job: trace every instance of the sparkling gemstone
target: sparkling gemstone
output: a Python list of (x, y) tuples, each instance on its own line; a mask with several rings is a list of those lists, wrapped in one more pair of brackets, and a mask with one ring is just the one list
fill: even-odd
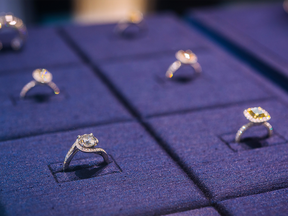
[(253, 107), (255, 108), (250, 108), (247, 110), (250, 115), (255, 119), (260, 119), (265, 117), (269, 117), (269, 114), (264, 110), (260, 107)]
[(35, 80), (42, 83), (48, 83), (52, 81), (52, 75), (48, 70), (44, 69), (36, 69), (35, 72), (34, 70), (32, 75)]
[(197, 56), (190, 50), (182, 51), (184, 50), (180, 50), (175, 54), (177, 55), (175, 55), (177, 59), (181, 62), (185, 64), (193, 64), (197, 62)]
[(42, 69), (40, 73), (41, 78), (45, 81), (47, 81), (50, 77), (49, 73), (46, 69)]
[(78, 141), (81, 146), (84, 147), (91, 147), (95, 146), (98, 142), (97, 138), (94, 137), (93, 134), (85, 134), (79, 137), (79, 141)]

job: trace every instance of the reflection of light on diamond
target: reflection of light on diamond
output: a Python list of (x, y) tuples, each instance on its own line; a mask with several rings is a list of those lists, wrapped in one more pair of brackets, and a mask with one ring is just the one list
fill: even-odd
[(40, 73), (41, 78), (46, 81), (47, 81), (47, 79), (49, 75), (47, 72), (47, 70), (43, 69), (42, 70)]
[(186, 53), (184, 53), (185, 58), (190, 59), (190, 54)]
[(12, 21), (8, 24), (13, 25), (17, 24), (16, 23), (16, 21)]
[(7, 22), (9, 22), (13, 21), (13, 16), (11, 15), (6, 15), (5, 18)]
[(254, 118), (256, 119), (257, 118), (261, 118), (269, 116), (263, 111), (264, 110), (260, 107), (256, 107), (248, 109), (248, 113)]

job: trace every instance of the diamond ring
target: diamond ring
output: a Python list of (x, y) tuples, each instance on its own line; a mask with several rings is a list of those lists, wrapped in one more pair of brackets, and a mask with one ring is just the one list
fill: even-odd
[(20, 93), (20, 97), (23, 98), (24, 98), (27, 92), (31, 89), (37, 85), (46, 85), (50, 87), (54, 92), (55, 94), (59, 94), (60, 92), (60, 91), (56, 84), (53, 82), (52, 81), (53, 76), (52, 75), (48, 70), (44, 69), (37, 69), (33, 71), (32, 76), (34, 79), (25, 85), (22, 89)]
[(272, 136), (273, 130), (273, 129), (270, 123), (266, 122), (271, 119), (271, 117), (269, 113), (267, 111), (260, 107), (252, 107), (254, 108), (249, 108), (244, 110), (244, 115), (250, 122), (240, 128), (236, 134), (235, 141), (236, 142), (240, 142), (242, 134), (248, 129), (253, 126), (256, 126), (263, 125), (267, 128), (269, 137)]
[(67, 154), (64, 161), (63, 166), (63, 171), (66, 171), (68, 168), (71, 161), (75, 154), (79, 151), (86, 153), (93, 153), (101, 155), (103, 158), (105, 163), (109, 164), (109, 158), (106, 152), (106, 151), (101, 148), (95, 148), (95, 147), (98, 143), (99, 142), (97, 138), (91, 133), (92, 134), (85, 134), (81, 136), (79, 134), (75, 142), (70, 149)]
[(0, 16), (0, 31), (1, 35), (0, 40), (0, 51), (5, 45), (6, 47), (6, 44), (11, 46), (14, 50), (19, 50), (23, 45), (26, 39), (27, 35), (27, 31), (25, 26), (22, 20), (10, 14), (7, 14), (3, 16)]
[(182, 64), (191, 65), (194, 69), (196, 73), (201, 73), (202, 71), (202, 69), (199, 63), (197, 62), (198, 60), (197, 56), (190, 50), (182, 51), (184, 50), (179, 50), (175, 55), (175, 56), (177, 60), (170, 65), (166, 73), (166, 77), (168, 78), (172, 78), (175, 72), (180, 68)]
[[(131, 11), (128, 16), (128, 17), (120, 21), (116, 26), (114, 30), (117, 33), (122, 36), (134, 36), (138, 33), (144, 30), (143, 15), (141, 12), (136, 10), (137, 11)], [(128, 32), (128, 28), (131, 26), (132, 26), (136, 27), (135, 32)]]

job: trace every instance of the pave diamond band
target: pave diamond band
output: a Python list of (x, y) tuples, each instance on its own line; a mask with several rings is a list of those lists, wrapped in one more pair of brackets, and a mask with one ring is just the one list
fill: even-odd
[(177, 60), (171, 64), (166, 72), (166, 77), (168, 78), (172, 78), (175, 72), (180, 68), (182, 64), (191, 65), (194, 69), (196, 73), (201, 73), (202, 71), (202, 69), (199, 63), (198, 64), (198, 59), (196, 55), (190, 50), (182, 51), (184, 50), (179, 50), (175, 55), (175, 56)]
[(53, 81), (52, 83), (52, 75), (48, 70), (44, 69), (37, 69), (33, 71), (32, 76), (34, 79), (25, 85), (22, 89), (20, 93), (20, 97), (23, 98), (24, 98), (28, 91), (30, 90), (37, 85), (46, 85), (50, 87), (54, 92), (55, 94), (59, 94), (60, 92), (59, 88), (57, 86)]
[(245, 125), (242, 126), (237, 132), (235, 138), (235, 142), (239, 143), (241, 141), (241, 137), (245, 131), (253, 126), (257, 126), (262, 125), (266, 127), (268, 131), (268, 135), (269, 137), (272, 136), (273, 132), (273, 128), (270, 123), (266, 122), (271, 119), (271, 117), (267, 111), (260, 107), (256, 107), (252, 108), (249, 108), (243, 111), (244, 115), (250, 122)]
[(103, 157), (105, 163), (109, 164), (109, 159), (108, 155), (104, 149), (100, 148), (95, 148), (95, 147), (98, 143), (99, 142), (97, 138), (91, 133), (92, 134), (87, 134), (81, 135), (83, 136), (78, 135), (77, 139), (70, 149), (65, 157), (63, 165), (63, 171), (66, 171), (68, 168), (71, 161), (76, 153), (80, 151), (86, 153), (94, 153), (99, 155)]

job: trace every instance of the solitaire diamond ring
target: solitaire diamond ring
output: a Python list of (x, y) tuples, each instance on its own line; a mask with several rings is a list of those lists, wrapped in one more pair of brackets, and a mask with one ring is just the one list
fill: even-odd
[(54, 92), (55, 94), (59, 94), (60, 92), (59, 88), (57, 86), (53, 81), (52, 83), (52, 75), (48, 70), (44, 69), (37, 69), (33, 71), (32, 76), (34, 79), (25, 85), (22, 89), (20, 93), (20, 97), (23, 98), (24, 98), (27, 92), (31, 89), (37, 85), (46, 85), (50, 87)]
[(3, 16), (0, 16), (0, 51), (5, 45), (6, 47), (6, 44), (11, 46), (14, 50), (19, 50), (23, 45), (26, 39), (27, 35), (27, 31), (25, 26), (22, 20), (10, 14), (7, 14)]
[(273, 130), (273, 129), (270, 123), (266, 122), (271, 119), (271, 117), (269, 113), (267, 111), (260, 107), (252, 107), (254, 108), (249, 108), (244, 110), (244, 115), (250, 122), (240, 128), (237, 133), (235, 138), (235, 142), (240, 142), (242, 134), (248, 129), (253, 126), (256, 126), (263, 125), (267, 128), (269, 137), (272, 136)]
[(92, 134), (85, 134), (81, 136), (79, 134), (75, 142), (70, 149), (67, 154), (64, 161), (63, 166), (63, 171), (66, 171), (68, 168), (71, 161), (75, 154), (79, 151), (86, 153), (93, 153), (98, 154), (103, 157), (105, 163), (109, 164), (109, 158), (106, 152), (106, 151), (101, 148), (95, 148), (95, 147), (98, 143), (99, 142), (97, 138), (91, 133)]
[(197, 62), (198, 60), (197, 56), (190, 50), (185, 50), (187, 51), (179, 50), (175, 55), (175, 56), (177, 60), (171, 64), (166, 73), (166, 77), (168, 78), (172, 78), (175, 72), (180, 68), (182, 64), (191, 65), (194, 69), (196, 73), (201, 73), (202, 71), (202, 69), (199, 63)]
[(134, 10), (136, 11), (131, 11), (128, 16), (128, 17), (120, 21), (116, 26), (114, 30), (117, 33), (123, 36), (134, 36), (135, 32), (134, 33), (130, 33), (125, 30), (127, 30), (129, 26), (134, 26), (137, 28), (138, 32), (140, 32), (144, 30), (143, 15), (140, 11)]

